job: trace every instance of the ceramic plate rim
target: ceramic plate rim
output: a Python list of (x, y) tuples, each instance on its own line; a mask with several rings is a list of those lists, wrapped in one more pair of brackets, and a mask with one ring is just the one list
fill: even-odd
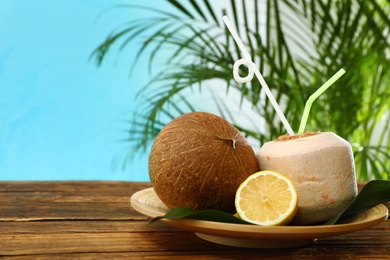
[[(225, 223), (201, 220), (187, 219), (161, 219), (160, 222), (165, 223), (180, 228), (198, 233), (216, 235), (229, 237), (246, 238), (252, 239), (261, 238), (277, 238), (281, 237), (285, 239), (291, 239), (295, 238), (304, 239), (312, 239), (339, 235), (356, 231), (370, 227), (381, 223), (387, 219), (388, 215), (388, 209), (382, 203), (361, 213), (356, 214), (353, 218), (355, 222), (332, 225), (295, 226), (263, 226)], [(158, 217), (166, 213), (162, 210), (158, 210), (147, 207), (138, 201), (138, 199), (148, 193), (157, 197), (152, 187), (138, 191), (131, 196), (131, 206), (137, 211), (149, 217)], [(364, 216), (364, 213), (372, 218), (365, 218), (359, 222), (359, 217)]]

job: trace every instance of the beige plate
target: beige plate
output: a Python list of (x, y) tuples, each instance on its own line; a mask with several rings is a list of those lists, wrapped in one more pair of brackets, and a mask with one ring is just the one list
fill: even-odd
[[(361, 213), (357, 214), (346, 220), (342, 224), (332, 225), (302, 226), (274, 226), (270, 227), (239, 224), (232, 224), (208, 221), (188, 219), (161, 219), (160, 221), (169, 225), (195, 232), (197, 236), (205, 240), (216, 243), (225, 245), (250, 248), (282, 248), (297, 247), (310, 244), (319, 238), (334, 236), (352, 232), (370, 227), (378, 224), (386, 220), (388, 216), (388, 209), (382, 203)], [(152, 187), (148, 188), (135, 193), (131, 198), (131, 206), (139, 212), (150, 217), (155, 217), (163, 215), (169, 210), (157, 196)]]

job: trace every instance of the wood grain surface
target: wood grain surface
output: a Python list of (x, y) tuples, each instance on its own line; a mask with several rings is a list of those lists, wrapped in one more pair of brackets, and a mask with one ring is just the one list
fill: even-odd
[(192, 233), (158, 223), (148, 224), (148, 218), (133, 210), (130, 205), (130, 198), (133, 193), (151, 186), (150, 183), (90, 181), (86, 182), (0, 182), (0, 256), (9, 259), (170, 259), (316, 259), (390, 259), (390, 220), (372, 228), (344, 235), (319, 240), (312, 245), (291, 249), (245, 249), (219, 245), (204, 241)]

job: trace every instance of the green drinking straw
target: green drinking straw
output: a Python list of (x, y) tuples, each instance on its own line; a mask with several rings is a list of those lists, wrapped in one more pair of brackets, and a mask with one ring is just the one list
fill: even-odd
[(306, 102), (304, 110), (299, 129), (298, 134), (302, 134), (304, 132), (306, 125), (308, 117), (309, 112), (314, 101), (337, 80), (345, 73), (345, 69), (341, 69), (334, 75), (314, 93), (312, 94)]

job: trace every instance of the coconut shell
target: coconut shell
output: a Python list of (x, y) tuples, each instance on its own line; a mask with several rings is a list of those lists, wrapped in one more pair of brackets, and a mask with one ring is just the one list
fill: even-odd
[(243, 135), (231, 123), (220, 117), (206, 112), (191, 112), (175, 118), (165, 126), (157, 136), (152, 146), (149, 158), (148, 169), (151, 182), (156, 193), (168, 208), (181, 207), (189, 207), (195, 210), (208, 209), (217, 209), (229, 212), (235, 212), (234, 201), (236, 191), (241, 183), (250, 175), (259, 170), (255, 153)]
[(345, 140), (333, 133), (327, 132), (321, 133), (306, 133), (302, 135), (292, 136), (284, 136), (270, 142), (265, 143), (258, 152), (257, 156), (261, 170), (272, 170), (280, 173), (288, 177), (293, 183), (296, 189), (298, 197), (298, 211), (294, 219), (290, 224), (303, 225), (315, 224), (326, 221), (339, 213), (350, 203), (357, 194), (357, 186), (355, 174), (354, 161), (351, 145)]

